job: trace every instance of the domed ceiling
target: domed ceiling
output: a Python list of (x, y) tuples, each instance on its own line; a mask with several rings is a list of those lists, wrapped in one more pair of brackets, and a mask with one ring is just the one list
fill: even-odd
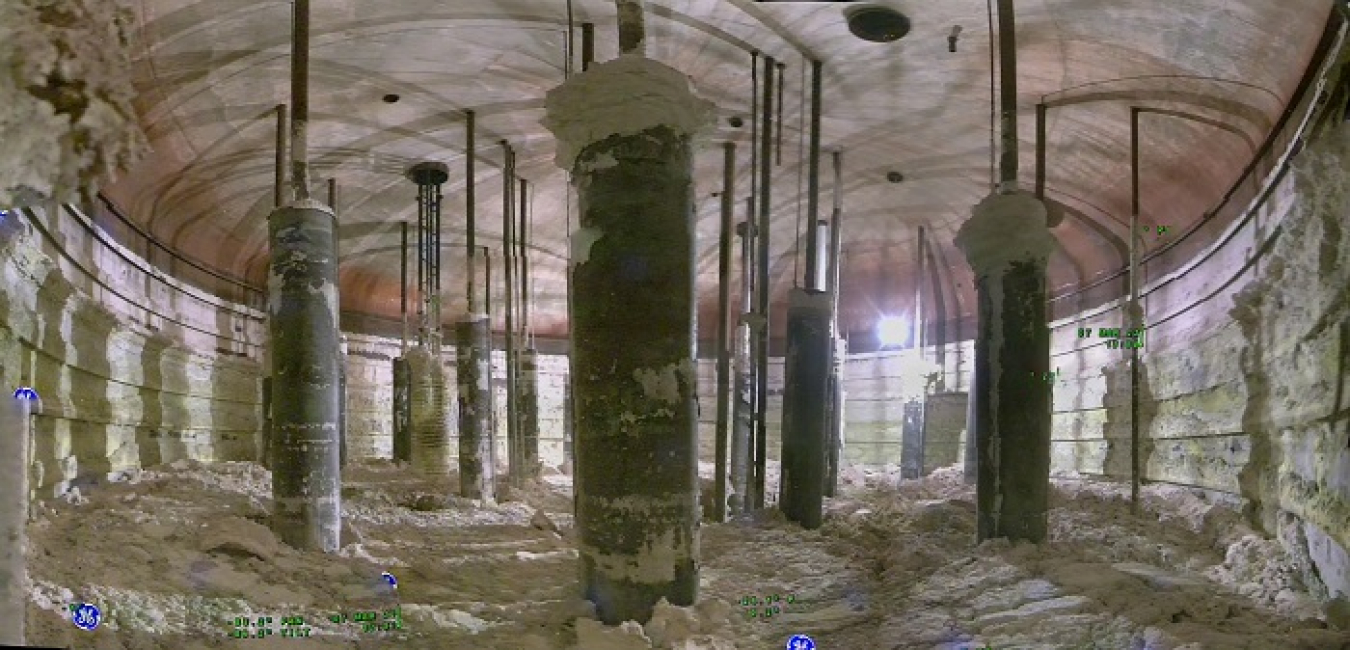
[[(758, 3), (745, 0), (647, 0), (647, 54), (690, 75), (696, 91), (719, 106), (718, 128), (698, 145), (697, 170), (700, 329), (711, 337), (716, 299), (722, 141), (739, 142), (738, 197), (744, 202), (750, 183), (751, 51), (760, 51), (786, 64), (780, 161), (773, 168), (772, 288), (777, 310), (801, 272), (808, 61), (824, 61), (822, 148), (843, 151), (844, 204), (841, 317), (846, 331), (867, 332), (883, 314), (908, 316), (913, 308), (918, 227), (925, 227), (940, 290), (923, 298), (929, 320), (956, 323), (974, 312), (971, 273), (951, 240), (976, 203), (991, 190), (991, 46), (988, 3), (975, 0), (877, 2), (908, 15), (912, 30), (895, 43), (864, 42), (849, 32), (842, 3)], [(321, 0), (312, 9), (310, 154), (317, 198), (328, 179), (336, 179), (341, 238), (342, 309), (369, 322), (398, 319), (400, 222), (416, 222), (416, 189), (403, 173), (418, 161), (441, 161), (450, 167), (442, 217), (447, 320), (463, 310), (465, 110), (478, 115), (477, 241), (500, 251), (502, 139), (517, 150), (519, 175), (532, 183), (532, 320), (540, 337), (566, 335), (566, 234), (576, 223), (564, 175), (553, 163), (554, 141), (541, 124), (544, 93), (580, 71), (580, 25), (594, 22), (598, 60), (617, 55), (615, 7), (611, 0), (572, 1), (573, 64), (568, 66), (569, 4), (564, 0)], [(1157, 109), (1140, 121), (1142, 222), (1182, 233), (1219, 203), (1276, 125), (1314, 55), (1332, 5), (1323, 0), (1021, 0), (1017, 2), (1018, 87), (1021, 181), (1029, 189), (1034, 177), (1035, 105), (1048, 102), (1046, 196), (1065, 208), (1049, 270), (1051, 295), (1064, 295), (1119, 271), (1128, 239), (1130, 107)], [(189, 258), (259, 286), (265, 284), (266, 216), (273, 208), (275, 106), (289, 101), (291, 3), (265, 0), (136, 0), (139, 39), (134, 43), (136, 107), (154, 151), (104, 193), (143, 229)], [(822, 164), (822, 217), (828, 216), (831, 186), (828, 152)], [(1166, 243), (1165, 235), (1141, 238), (1145, 251)], [(955, 51), (948, 38), (960, 25)]]

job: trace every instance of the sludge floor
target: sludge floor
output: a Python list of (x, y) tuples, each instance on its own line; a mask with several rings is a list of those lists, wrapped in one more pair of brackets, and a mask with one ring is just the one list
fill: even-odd
[[(821, 531), (804, 532), (774, 514), (702, 528), (702, 603), (693, 609), (663, 608), (646, 628), (600, 629), (577, 598), (575, 552), (571, 546), (570, 477), (556, 474), (492, 507), (446, 497), (457, 479), (427, 481), (384, 462), (359, 463), (346, 471), (344, 547), (339, 554), (300, 553), (278, 544), (263, 524), (270, 499), (269, 474), (255, 463), (179, 463), (140, 472), (131, 482), (102, 485), (77, 499), (49, 503), (30, 527), (29, 643), (96, 649), (317, 648), (535, 649), (582, 648), (777, 649), (794, 633), (810, 634), (821, 650), (1017, 648), (1252, 649), (1350, 649), (1350, 633), (1328, 629), (1277, 545), (1250, 534), (1231, 511), (1175, 489), (1148, 486), (1146, 514), (1131, 516), (1120, 486), (1056, 481), (1051, 542), (1043, 547), (973, 544), (973, 494), (953, 467), (896, 488), (896, 472), (850, 471)], [(69, 620), (69, 606), (82, 601), (100, 606), (104, 621), (93, 633), (79, 630)], [(258, 617), (271, 617), (268, 638), (232, 639), (232, 629), (256, 633)], [(745, 598), (774, 598), (777, 603), (744, 606)], [(396, 576), (396, 591), (383, 582), (382, 571)]]

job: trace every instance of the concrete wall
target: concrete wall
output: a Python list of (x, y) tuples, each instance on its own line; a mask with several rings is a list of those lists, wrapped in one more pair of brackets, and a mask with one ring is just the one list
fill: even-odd
[(259, 313), (224, 302), (167, 278), (121, 247), (107, 240), (73, 209), (52, 207), (10, 212), (0, 225), (0, 375), (5, 390), (31, 384), (42, 397), (42, 413), (35, 417), (35, 488), (40, 496), (58, 495), (73, 485), (105, 481), (141, 467), (188, 457), (204, 460), (253, 458), (260, 397), (258, 356), (263, 324)]

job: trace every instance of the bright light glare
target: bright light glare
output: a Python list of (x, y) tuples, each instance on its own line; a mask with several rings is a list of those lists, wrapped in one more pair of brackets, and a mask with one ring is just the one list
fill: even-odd
[(882, 347), (895, 347), (901, 345), (908, 339), (910, 326), (906, 318), (894, 316), (888, 316), (880, 319), (877, 325), (877, 335)]

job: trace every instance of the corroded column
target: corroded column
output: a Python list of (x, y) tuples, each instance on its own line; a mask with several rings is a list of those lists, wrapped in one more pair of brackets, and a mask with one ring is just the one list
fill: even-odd
[(538, 352), (532, 348), (526, 348), (520, 351), (520, 367), (517, 379), (519, 383), (517, 405), (519, 413), (519, 420), (523, 474), (526, 479), (535, 479), (539, 477), (540, 469), (538, 401)]
[(459, 464), (461, 496), (465, 498), (491, 500), (495, 499), (495, 468), (492, 463), (491, 417), (492, 413), (490, 398), (491, 362), (489, 319), (486, 313), (475, 313), (457, 324), (457, 371), (459, 418)]
[(333, 248), (334, 215), (328, 207), (310, 199), (300, 199), (293, 205), (275, 211), (269, 216), (270, 256), (268, 313), (270, 326), (272, 393), (283, 398), (272, 400), (273, 530), (282, 541), (297, 548), (330, 552), (338, 549), (340, 526), (339, 354), (337, 264)]
[(2, 399), (6, 402), (0, 415), (0, 459), (5, 465), (0, 472), (0, 605), (5, 611), (19, 613), (11, 617), (6, 625), (0, 626), (0, 645), (17, 646), (24, 644), (24, 617), (21, 613), (26, 611), (28, 598), (25, 586), (26, 568), (26, 527), (29, 493), (28, 489), (30, 424), (29, 409), (31, 403), (27, 398), (10, 397), (6, 395)]
[(827, 292), (808, 289), (793, 289), (790, 294), (787, 330), (788, 345), (785, 363), (785, 390), (783, 398), (781, 503), (780, 508), (788, 520), (797, 522), (807, 529), (817, 529), (823, 522), (823, 501), (829, 454), (827, 405), (831, 360), (832, 337), (830, 296)]
[(1003, 537), (1040, 543), (1046, 538), (1050, 456), (1050, 383), (1026, 378), (1044, 376), (1049, 370), (1049, 331), (1047, 320), (1046, 263), (1054, 241), (1047, 228), (1045, 205), (1027, 193), (993, 194), (976, 206), (972, 218), (963, 225), (955, 239), (976, 275), (978, 298), (978, 327), (975, 342), (975, 381), (971, 393), (975, 416), (977, 464), (977, 532), (980, 540)]
[(580, 206), (580, 228), (572, 237), (572, 370), (576, 426), (576, 518), (585, 597), (594, 602), (600, 619), (611, 626), (627, 620), (647, 621), (661, 598), (681, 607), (693, 604), (698, 592), (697, 416), (695, 399), (694, 206), (691, 136), (712, 123), (712, 104), (691, 94), (689, 79), (680, 71), (631, 53), (577, 75), (548, 93), (546, 126), (558, 137), (558, 165), (572, 171)]
[(406, 356), (410, 378), (410, 392), (411, 465), (417, 473), (427, 476), (447, 476), (452, 466), (452, 457), (447, 426), (445, 379), (445, 372), (439, 358), (424, 344), (409, 350)]

